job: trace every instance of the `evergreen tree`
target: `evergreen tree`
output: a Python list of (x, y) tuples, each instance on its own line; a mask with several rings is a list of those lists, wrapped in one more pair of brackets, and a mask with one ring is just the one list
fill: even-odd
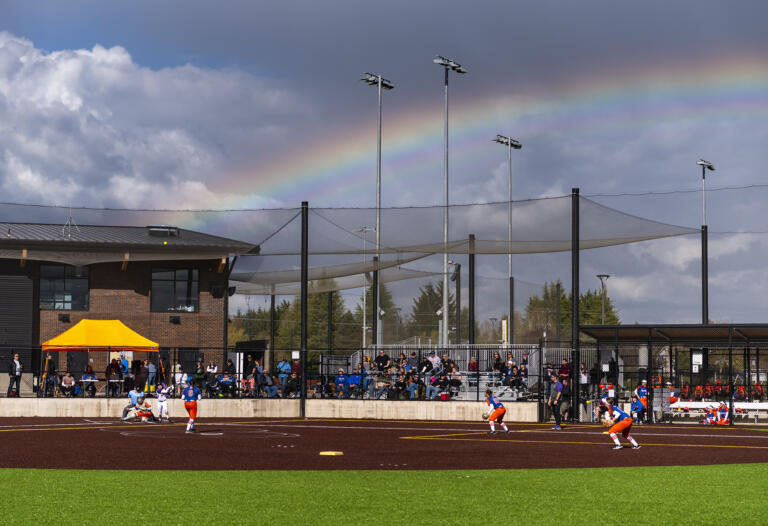
[[(426, 338), (432, 338), (434, 342), (439, 340), (439, 323), (436, 312), (442, 309), (442, 296), (443, 284), (439, 280), (436, 285), (430, 282), (419, 289), (420, 295), (414, 299), (412, 310), (407, 323), (407, 333), (408, 337), (420, 336)], [(455, 327), (455, 312), (456, 308), (454, 296), (449, 291), (449, 327)]]

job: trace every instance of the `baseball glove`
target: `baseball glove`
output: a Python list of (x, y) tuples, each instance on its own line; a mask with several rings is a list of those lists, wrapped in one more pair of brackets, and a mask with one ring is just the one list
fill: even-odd
[(605, 427), (610, 427), (613, 425), (613, 421), (609, 419), (603, 419), (602, 421), (602, 425)]
[(483, 420), (487, 420), (489, 418), (490, 414), (488, 412), (484, 412), (483, 414), (482, 412), (482, 418)]

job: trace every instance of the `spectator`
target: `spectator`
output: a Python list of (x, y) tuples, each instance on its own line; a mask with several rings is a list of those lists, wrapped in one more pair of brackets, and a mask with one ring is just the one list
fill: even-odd
[(453, 361), (447, 354), (443, 354), (441, 361), (441, 369), (447, 373), (448, 373), (453, 370), (454, 366), (455, 368), (455, 364)]
[(281, 359), (277, 366), (277, 370), (280, 389), (281, 393), (284, 392), (286, 382), (290, 374), (291, 370), (290, 364), (285, 359)]
[[(428, 400), (434, 400), (442, 391), (443, 382), (441, 381), (445, 378), (445, 374), (441, 374), (440, 376), (433, 376), (430, 383), (427, 388), (427, 392), (426, 395)], [(446, 380), (446, 386), (448, 385)]]
[(348, 388), (351, 396), (356, 397), (362, 397), (363, 390), (362, 387), (362, 377), (360, 373), (359, 369), (356, 368), (348, 378)]
[(254, 377), (255, 388), (254, 391), (254, 396), (258, 396), (262, 388), (263, 378), (263, 374), (264, 372), (263, 367), (258, 360), (255, 360), (252, 369), (252, 373)]
[(234, 377), (237, 373), (236, 372), (236, 368), (232, 360), (228, 358), (226, 361), (223, 371), (224, 374), (228, 374)]
[(590, 395), (594, 397), (598, 391), (598, 385), (600, 382), (601, 371), (600, 370), (599, 365), (596, 361), (589, 372), (590, 391)]
[(206, 386), (205, 368), (203, 365), (202, 361), (197, 361), (194, 372), (192, 378), (195, 382), (195, 385), (202, 390)]
[(188, 376), (186, 372), (184, 372), (183, 367), (179, 364), (178, 371), (174, 375), (174, 382), (176, 386), (177, 396), (180, 396), (183, 389), (187, 386), (188, 380)]
[(399, 375), (397, 379), (394, 383), (394, 395), (397, 400), (406, 400), (408, 397), (408, 391), (406, 390), (407, 384), (406, 379), (404, 375)]
[(450, 384), (451, 396), (454, 397), (460, 392), (462, 380), (462, 376), (455, 365), (452, 369), (449, 380)]
[(467, 370), (470, 372), (477, 372), (479, 368), (478, 362), (475, 358), (475, 357), (471, 357), (468, 364)]
[(294, 359), (290, 369), (291, 373), (295, 373), (299, 379), (301, 376), (301, 367), (300, 362), (298, 359)]
[(428, 358), (432, 366), (432, 374), (436, 376), (439, 375), (442, 370), (442, 360), (436, 355), (435, 351), (430, 351)]
[(495, 351), (494, 354), (492, 367), (494, 379), (494, 384), (497, 385), (505, 375), (506, 370), (504, 362), (502, 360), (498, 351)]
[(242, 371), (244, 377), (251, 375), (254, 367), (254, 360), (252, 355), (248, 354), (244, 363)]
[(407, 359), (404, 353), (401, 352), (396, 362), (396, 366), (400, 369), (401, 369), (407, 365)]
[(521, 386), (524, 390), (528, 388), (528, 372), (527, 365), (521, 362), (521, 364), (519, 370), (519, 374), (520, 378)]
[(242, 396), (253, 397), (255, 396), (254, 393), (256, 389), (253, 364), (252, 363), (250, 371), (246, 370), (245, 369), (242, 377), (240, 381), (240, 385), (241, 391)]
[(517, 367), (513, 367), (509, 372), (507, 376), (507, 385), (511, 387), (516, 390), (521, 388), (522, 386), (521, 382), (521, 378)]
[(266, 394), (267, 394), (268, 398), (273, 398), (277, 397), (278, 389), (276, 385), (273, 377), (269, 370), (264, 370), (262, 378), (262, 384)]
[(419, 368), (419, 374), (422, 375), (426, 375), (432, 372), (433, 368), (432, 362), (430, 361), (428, 357), (425, 356), (422, 361)]
[(508, 373), (509, 373), (513, 367), (516, 367), (516, 363), (511, 352), (507, 352), (506, 363), (505, 362), (507, 374)]
[(525, 365), (527, 369), (529, 358), (529, 354), (525, 352), (521, 361), (521, 368), (524, 364)]
[(587, 398), (588, 391), (589, 387), (589, 374), (584, 363), (581, 363), (580, 367), (579, 376), (579, 390), (581, 399)]
[(122, 372), (122, 368), (120, 364), (116, 359), (112, 359), (106, 371), (107, 387), (107, 396), (116, 397), (121, 389), (121, 383), (123, 379)]
[(216, 379), (218, 372), (218, 366), (211, 360), (206, 368), (206, 375), (208, 384), (212, 385), (216, 383)]
[(93, 371), (91, 365), (88, 365), (81, 379), (84, 387), (84, 392), (90, 397), (94, 397), (96, 393), (96, 386), (97, 378)]
[(557, 374), (552, 373), (550, 377), (551, 381), (551, 389), (547, 404), (554, 416), (555, 420), (555, 425), (554, 430), (561, 430), (561, 422), (560, 405), (562, 401), (562, 395), (563, 385), (559, 379)]
[(387, 394), (392, 384), (392, 380), (390, 374), (379, 374), (377, 378), (376, 384), (375, 399), (380, 399), (382, 396)]
[(226, 372), (219, 378), (218, 383), (219, 389), (221, 394), (225, 396), (234, 397), (236, 393), (236, 381), (234, 375)]
[(375, 362), (376, 368), (380, 371), (386, 371), (390, 368), (391, 364), (390, 357), (386, 354), (384, 350), (380, 350), (379, 355), (375, 358)]
[(289, 377), (286, 383), (285, 391), (282, 393), (284, 398), (294, 398), (300, 395), (300, 379), (296, 373), (292, 372)]
[(563, 419), (568, 420), (571, 418), (571, 397), (572, 393), (571, 388), (571, 383), (569, 378), (562, 378), (562, 388), (561, 397), (560, 412)]
[(406, 388), (410, 394), (409, 398), (412, 400), (416, 399), (418, 397), (419, 383), (418, 378), (412, 374), (408, 376), (407, 384)]
[(23, 367), (18, 353), (14, 353), (13, 359), (9, 363), (8, 371), (9, 377), (9, 384), (7, 392), (8, 397), (12, 396), (13, 388), (14, 384), (16, 387), (15, 396), (20, 396), (20, 383)]
[(70, 371), (67, 371), (63, 377), (62, 376), (61, 385), (62, 393), (67, 397), (73, 396), (76, 382)]
[(154, 362), (147, 360), (146, 362), (148, 370), (148, 378), (147, 382), (149, 391), (152, 392), (154, 387), (156, 383), (157, 373), (157, 368)]
[(342, 369), (338, 369), (338, 374), (335, 379), (334, 382), (337, 397), (342, 398), (349, 398), (349, 389), (348, 380), (347, 376)]
[(571, 378), (572, 366), (568, 363), (567, 359), (563, 358), (562, 363), (558, 371), (558, 375), (561, 380), (564, 378)]
[(409, 370), (417, 370), (419, 367), (419, 361), (417, 356), (417, 352), (413, 351), (410, 356), (407, 360), (407, 363), (409, 367)]

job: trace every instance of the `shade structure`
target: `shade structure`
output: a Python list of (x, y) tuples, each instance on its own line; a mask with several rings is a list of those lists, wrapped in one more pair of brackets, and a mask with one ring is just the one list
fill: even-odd
[(120, 350), (158, 352), (159, 348), (158, 344), (142, 336), (128, 327), (119, 320), (98, 320), (84, 319), (68, 330), (58, 336), (47, 341), (42, 344), (42, 351), (115, 351)]

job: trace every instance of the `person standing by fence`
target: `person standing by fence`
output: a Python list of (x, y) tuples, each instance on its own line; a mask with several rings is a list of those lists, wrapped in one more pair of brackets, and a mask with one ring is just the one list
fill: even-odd
[[(16, 397), (20, 396), (20, 383), (23, 367), (18, 353), (13, 355), (13, 360), (9, 364), (8, 375), (9, 373), (9, 384), (7, 392), (7, 397), (16, 396)], [(14, 385), (16, 386), (15, 395), (13, 389)]]

